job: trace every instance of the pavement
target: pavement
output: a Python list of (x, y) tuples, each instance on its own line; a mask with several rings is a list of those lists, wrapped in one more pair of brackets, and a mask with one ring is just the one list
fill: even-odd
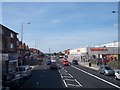
[(89, 68), (96, 70), (100, 70), (99, 69), (100, 66), (94, 65), (96, 64), (91, 64), (91, 66), (89, 66), (89, 62), (79, 62), (78, 61), (79, 65)]

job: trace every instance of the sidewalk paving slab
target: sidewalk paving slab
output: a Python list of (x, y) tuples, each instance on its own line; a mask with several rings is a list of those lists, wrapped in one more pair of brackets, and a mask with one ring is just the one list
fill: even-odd
[(90, 62), (79, 62), (79, 65), (89, 68), (93, 69), (98, 71), (99, 70), (99, 66), (98, 66), (94, 64), (92, 64), (90, 68), (89, 63)]

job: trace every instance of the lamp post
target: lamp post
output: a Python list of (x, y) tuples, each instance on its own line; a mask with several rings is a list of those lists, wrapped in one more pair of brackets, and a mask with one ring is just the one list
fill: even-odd
[[(23, 46), (23, 25), (26, 24), (31, 24), (29, 23), (22, 23), (21, 26), (21, 47), (22, 45), (21, 50), (21, 54), (23, 58), (24, 51), (25, 53)], [(24, 66), (24, 59), (22, 59), (21, 64), (22, 65), (23, 64)]]
[(49, 59), (51, 55), (50, 54), (50, 47), (49, 50)]
[(21, 45), (23, 42), (23, 25), (26, 24), (30, 24), (30, 22), (28, 23), (22, 23), (21, 30)]

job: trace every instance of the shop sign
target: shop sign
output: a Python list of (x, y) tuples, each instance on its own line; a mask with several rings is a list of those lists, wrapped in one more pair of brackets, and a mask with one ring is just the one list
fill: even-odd
[(80, 50), (77, 50), (77, 52), (80, 52)]
[(90, 48), (91, 51), (108, 51), (108, 49), (106, 48)]

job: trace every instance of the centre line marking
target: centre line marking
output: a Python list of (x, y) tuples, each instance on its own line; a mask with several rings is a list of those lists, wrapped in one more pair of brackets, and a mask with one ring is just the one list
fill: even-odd
[(66, 87), (68, 87), (68, 86), (65, 81), (64, 79), (63, 81)]
[(74, 81), (76, 80), (70, 79), (63, 79), (66, 80), (70, 81)]
[(66, 69), (65, 72), (68, 72)]
[(83, 87), (82, 86), (76, 79), (74, 79), (79, 85), (79, 86)]
[(70, 76), (62, 76), (65, 77), (72, 78)]
[(73, 77), (70, 73), (69, 75), (73, 78)]
[(83, 72), (87, 74), (100, 80), (113, 86), (120, 89), (120, 87), (114, 84), (103, 79), (99, 77), (87, 72), (74, 66), (72, 64), (71, 67), (72, 67)]
[(58, 69), (58, 71), (60, 75), (62, 79), (63, 77), (60, 71)]
[(67, 85), (71, 86), (80, 87), (79, 85), (69, 84)]

